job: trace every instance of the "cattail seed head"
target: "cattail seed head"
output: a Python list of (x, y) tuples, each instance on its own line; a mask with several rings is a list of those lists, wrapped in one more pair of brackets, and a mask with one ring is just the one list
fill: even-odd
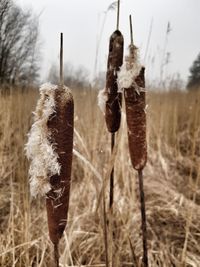
[(48, 128), (51, 133), (51, 139), (56, 145), (55, 150), (58, 155), (58, 161), (61, 167), (60, 174), (57, 174), (50, 177), (50, 181), (51, 189), (47, 194), (46, 201), (48, 221), (50, 239), (54, 244), (58, 243), (66, 226), (69, 202), (71, 174), (72, 161), (73, 141), (74, 117), (74, 106), (72, 94), (68, 88), (64, 86), (60, 86), (55, 92), (55, 112), (49, 119), (47, 124)]
[(123, 62), (123, 51), (124, 41), (123, 36), (119, 30), (117, 30), (110, 36), (109, 51), (108, 60), (107, 64), (106, 85), (105, 91), (107, 95), (107, 99), (105, 105), (105, 116), (107, 127), (109, 132), (113, 133), (117, 131), (118, 130), (120, 126), (121, 116), (121, 111), (122, 95), (118, 90), (117, 78), (118, 72)]
[(73, 139), (74, 107), (73, 98), (70, 90), (64, 86), (58, 86), (50, 84), (44, 84), (40, 89), (40, 95), (34, 116), (34, 123), (29, 134), (29, 138), (25, 148), (27, 156), (31, 161), (29, 170), (31, 190), (32, 196), (41, 195), (46, 195), (46, 202), (50, 239), (54, 244), (58, 244), (66, 225), (69, 201), (71, 173), (73, 144)]
[(129, 149), (131, 160), (133, 167), (137, 170), (142, 170), (146, 164), (147, 158), (146, 130), (146, 115), (145, 111), (146, 103), (145, 94), (146, 96), (145, 87), (145, 68), (139, 64), (136, 52), (136, 47), (132, 45), (129, 47), (130, 51), (129, 57), (126, 58), (126, 62), (119, 74), (118, 85), (119, 83), (120, 88), (124, 90), (125, 103), (126, 111), (126, 115), (128, 131), (128, 137)]
[[(142, 91), (138, 93), (133, 86), (124, 90), (125, 101), (126, 109), (127, 122), (128, 132), (128, 136), (129, 148), (131, 160), (133, 166), (136, 170), (140, 170), (144, 168), (146, 164), (147, 159), (147, 155), (146, 132), (146, 119), (145, 106), (146, 108), (145, 100), (145, 96), (146, 92)], [(145, 69), (142, 68), (140, 73), (136, 80), (137, 85), (144, 88), (145, 84), (144, 77), (144, 73)]]

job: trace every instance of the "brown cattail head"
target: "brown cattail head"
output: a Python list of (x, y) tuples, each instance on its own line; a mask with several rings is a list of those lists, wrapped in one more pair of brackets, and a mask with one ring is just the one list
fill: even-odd
[(146, 132), (146, 119), (145, 106), (146, 108), (145, 94), (146, 94), (144, 90), (140, 90), (135, 87), (145, 88), (145, 79), (144, 75), (145, 69), (143, 66), (140, 73), (135, 80), (136, 84), (131, 86), (131, 87), (124, 90), (125, 101), (126, 109), (126, 113), (128, 132), (128, 138), (130, 155), (133, 167), (137, 170), (141, 170), (145, 167), (147, 159), (147, 155)]
[(61, 237), (65, 228), (67, 222), (67, 218), (69, 201), (71, 174), (72, 160), (73, 146), (74, 112), (74, 106), (72, 94), (68, 88), (64, 86), (59, 86), (55, 91), (55, 112), (52, 114), (47, 123), (51, 141), (58, 156), (58, 161), (61, 167), (60, 174), (57, 174), (50, 177), (50, 181), (51, 189), (47, 194), (46, 201), (48, 221), (49, 233), (51, 241), (55, 244), (58, 244), (59, 240)]
[(146, 164), (147, 158), (146, 130), (146, 116), (145, 109), (146, 105), (145, 96), (145, 91), (139, 90), (136, 86), (143, 88), (145, 87), (145, 80), (144, 75), (145, 69), (143, 66), (140, 73), (135, 80), (136, 84), (131, 87), (124, 90), (125, 101), (126, 107), (126, 115), (128, 130), (128, 136), (129, 148), (131, 159), (132, 164), (135, 169), (139, 170), (143, 169)]
[(118, 131), (119, 127), (120, 127), (121, 115), (121, 111), (122, 95), (118, 90), (117, 77), (117, 73), (119, 70), (123, 62), (123, 53), (124, 41), (123, 36), (119, 30), (117, 30), (111, 35), (110, 39), (109, 48), (109, 52), (107, 66), (106, 83), (106, 87), (105, 92), (107, 96), (107, 98), (105, 110), (105, 116), (107, 127), (109, 132), (113, 133), (117, 131)]
[(145, 68), (141, 66), (138, 62), (137, 49), (133, 44), (129, 48), (129, 57), (126, 58), (126, 62), (123, 66), (119, 74), (118, 82), (120, 89), (124, 90), (125, 103), (126, 109), (126, 115), (128, 131), (128, 138), (129, 148), (131, 160), (133, 167), (137, 170), (142, 170), (146, 164), (147, 158), (146, 130), (146, 114), (145, 110), (146, 106), (145, 91)]

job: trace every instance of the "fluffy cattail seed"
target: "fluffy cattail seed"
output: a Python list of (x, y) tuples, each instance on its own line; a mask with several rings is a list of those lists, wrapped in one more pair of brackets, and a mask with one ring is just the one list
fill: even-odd
[(121, 110), (122, 96), (121, 92), (118, 91), (117, 76), (117, 72), (118, 72), (123, 62), (123, 49), (124, 43), (123, 36), (119, 30), (117, 30), (110, 36), (109, 51), (108, 60), (107, 64), (106, 85), (105, 94), (106, 92), (107, 98), (105, 108), (105, 116), (107, 127), (109, 132), (113, 133), (117, 131), (118, 131), (119, 127), (120, 127), (121, 115)]

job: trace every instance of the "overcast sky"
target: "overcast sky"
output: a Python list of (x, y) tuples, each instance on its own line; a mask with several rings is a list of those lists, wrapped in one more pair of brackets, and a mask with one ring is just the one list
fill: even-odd
[[(141, 58), (142, 62), (146, 65), (148, 77), (152, 79), (160, 77), (160, 67), (163, 60), (164, 50), (170, 53), (169, 62), (165, 67), (164, 72), (164, 77), (180, 73), (181, 77), (186, 80), (189, 74), (189, 68), (200, 51), (200, 0), (121, 0), (120, 29), (125, 37), (125, 47), (126, 49), (130, 41), (129, 32), (129, 14), (132, 14), (133, 20), (134, 42), (140, 49)], [(75, 67), (84, 66), (93, 74), (94, 70), (97, 41), (99, 37), (106, 10), (113, 0), (14, 0), (24, 8), (32, 8), (36, 14), (40, 14), (40, 30), (42, 45), (42, 53), (41, 63), (43, 80), (47, 77), (49, 69), (54, 62), (58, 62), (59, 50), (59, 33), (64, 32), (64, 57), (66, 62), (71, 62)], [(98, 70), (105, 70), (108, 50), (109, 37), (116, 27), (116, 11), (109, 11), (106, 17), (105, 25), (100, 43), (98, 59)], [(152, 32), (150, 40), (148, 53), (144, 63), (144, 58), (147, 45), (148, 36), (150, 32), (152, 22)], [(166, 34), (168, 22), (170, 22), (170, 30), (166, 45)]]

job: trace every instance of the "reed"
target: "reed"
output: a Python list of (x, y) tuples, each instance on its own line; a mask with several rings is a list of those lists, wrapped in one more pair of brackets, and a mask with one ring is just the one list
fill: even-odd
[[(106, 82), (106, 86), (99, 94), (99, 105), (105, 114), (105, 119), (108, 131), (111, 133), (111, 154), (115, 143), (115, 133), (119, 130), (121, 119), (122, 93), (118, 89), (117, 79), (118, 77), (118, 72), (123, 62), (124, 39), (122, 33), (118, 30), (119, 24), (119, 17), (120, 1), (118, 0), (117, 19), (117, 29), (113, 33), (110, 38), (109, 47), (109, 51), (107, 65)], [(110, 179), (110, 201), (109, 205), (111, 210), (113, 204), (114, 184), (114, 168), (113, 168)]]
[(133, 40), (132, 21), (130, 15), (130, 21), (131, 43), (129, 47), (129, 53), (119, 75), (119, 86), (124, 92), (126, 115), (127, 126), (128, 132), (128, 137), (129, 151), (132, 164), (133, 168), (138, 171), (139, 185), (140, 196), (141, 210), (142, 230), (143, 238), (143, 261), (144, 267), (148, 267), (147, 237), (146, 217), (145, 202), (145, 198), (143, 186), (143, 175), (142, 171), (146, 164), (147, 158), (146, 128), (146, 114), (145, 110), (146, 104), (145, 94), (146, 96), (145, 87), (145, 68), (140, 65), (138, 57), (138, 51), (137, 47), (133, 44)]
[[(105, 115), (105, 119), (108, 131), (111, 133), (111, 153), (112, 155), (115, 144), (115, 134), (119, 129), (120, 127), (121, 117), (122, 93), (118, 89), (117, 79), (119, 70), (122, 65), (123, 61), (124, 39), (122, 34), (119, 30), (120, 1), (118, 0), (117, 4), (117, 23), (116, 30), (112, 34), (110, 38), (109, 45), (109, 51), (107, 63), (106, 83), (106, 87), (100, 92), (98, 96), (99, 100), (99, 105)], [(110, 216), (109, 224), (110, 228), (110, 257), (109, 264), (113, 265), (112, 264), (112, 238), (113, 240), (112, 222), (114, 195), (114, 166), (111, 171), (110, 178), (109, 206)], [(106, 243), (107, 243), (107, 239), (105, 236), (105, 247), (108, 247)]]
[[(50, 239), (54, 245), (54, 249), (55, 267), (59, 266), (59, 249), (58, 251), (59, 242), (67, 223), (67, 217), (69, 204), (70, 186), (72, 161), (73, 141), (74, 117), (74, 106), (72, 93), (63, 83), (63, 37), (61, 33), (60, 69), (60, 84), (56, 86), (47, 84), (42, 87), (41, 92), (41, 98), (38, 102), (35, 114), (35, 122), (31, 130), (28, 143), (26, 147), (28, 152), (29, 157), (32, 161), (30, 170), (32, 186), (35, 193), (42, 192), (46, 197), (46, 204)], [(37, 128), (38, 124), (42, 127)], [(34, 131), (36, 127), (38, 131)], [(38, 164), (40, 168), (38, 169)]]

